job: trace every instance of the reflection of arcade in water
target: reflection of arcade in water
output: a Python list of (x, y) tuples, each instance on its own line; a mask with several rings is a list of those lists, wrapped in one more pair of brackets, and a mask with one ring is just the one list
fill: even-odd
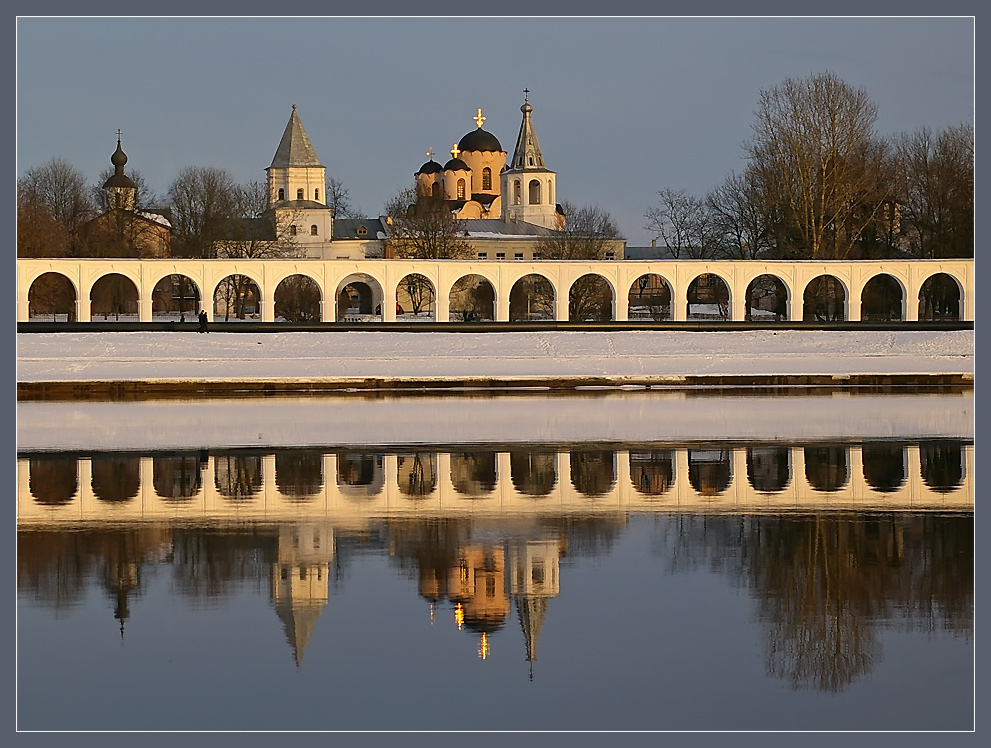
[(465, 453), (420, 446), (406, 451), (298, 449), (139, 453), (35, 453), (18, 455), (17, 511), (19, 527), (121, 521), (231, 519), (240, 521), (333, 518), (335, 524), (360, 525), (366, 518), (395, 516), (558, 515), (571, 513), (685, 511), (749, 512), (799, 510), (972, 510), (973, 443), (955, 440), (917, 442), (876, 441), (859, 443), (639, 445), (631, 450), (596, 444), (557, 450), (552, 447), (481, 449)]

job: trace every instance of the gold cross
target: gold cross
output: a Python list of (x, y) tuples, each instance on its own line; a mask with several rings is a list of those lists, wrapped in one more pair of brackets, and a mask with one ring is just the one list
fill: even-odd
[(459, 149), (457, 144), (454, 144), (454, 145), (450, 152), (451, 152), (454, 158), (457, 159), (461, 151)]
[(432, 161), (433, 156), (435, 155), (433, 150), (431, 147), (426, 153), (426, 154)]
[(486, 118), (482, 114), (482, 109), (478, 107), (477, 114), (474, 118), (477, 124), (478, 128), (482, 128), (483, 123)]

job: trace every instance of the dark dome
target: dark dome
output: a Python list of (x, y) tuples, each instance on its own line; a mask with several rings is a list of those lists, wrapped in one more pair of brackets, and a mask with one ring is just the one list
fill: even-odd
[(472, 171), (465, 162), (457, 158), (453, 158), (445, 164), (444, 169), (446, 171)]
[(495, 151), (499, 152), (503, 151), (501, 145), (496, 137), (492, 134), (480, 128), (466, 134), (459, 142), (458, 146), (461, 151)]
[(118, 139), (117, 149), (112, 155), (110, 160), (113, 166), (118, 167), (123, 167), (127, 162), (127, 156), (122, 150), (120, 142)]
[(134, 182), (124, 174), (114, 174), (103, 184), (104, 189), (115, 188), (137, 188)]
[(441, 172), (442, 168), (440, 164), (432, 159), (422, 165), (416, 174), (432, 174)]

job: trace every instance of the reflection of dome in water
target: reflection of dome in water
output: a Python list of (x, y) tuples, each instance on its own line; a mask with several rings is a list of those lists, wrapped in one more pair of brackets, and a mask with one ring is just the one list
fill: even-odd
[(465, 613), (463, 622), (465, 627), (473, 631), (481, 633), (492, 633), (498, 630), (504, 625), (507, 615), (505, 612), (498, 612), (490, 611), (482, 613), (477, 612)]

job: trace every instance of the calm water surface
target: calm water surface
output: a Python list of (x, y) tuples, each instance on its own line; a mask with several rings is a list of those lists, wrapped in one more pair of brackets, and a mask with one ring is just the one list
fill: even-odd
[(341, 730), (350, 729), (447, 730), (719, 730), (768, 729), (970, 730), (973, 725), (973, 439), (884, 434), (877, 439), (728, 441), (474, 445), (464, 450), (444, 444), (126, 450), (22, 451), (18, 453), (18, 727), (23, 730)]

